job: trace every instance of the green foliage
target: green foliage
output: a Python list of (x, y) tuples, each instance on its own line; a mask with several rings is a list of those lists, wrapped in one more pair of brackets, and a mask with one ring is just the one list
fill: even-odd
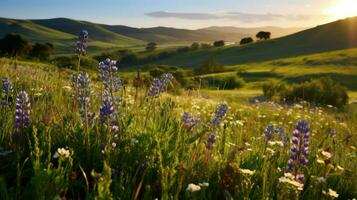
[(25, 55), (31, 48), (31, 47), (28, 40), (22, 36), (17, 34), (9, 34), (4, 37), (5, 38), (0, 39), (0, 55), (5, 55), (13, 57), (21, 56), (20, 57)]
[(213, 57), (202, 63), (201, 64), (200, 66), (194, 69), (196, 75), (197, 74), (207, 74), (221, 72), (225, 71), (225, 67), (221, 64), (219, 62), (217, 58)]
[(211, 77), (205, 78), (203, 79), (204, 83), (203, 86), (205, 86), (209, 88), (226, 89), (237, 89), (241, 88), (245, 85), (245, 81), (241, 78), (236, 75), (227, 75), (229, 76), (217, 77)]
[(146, 49), (146, 50), (150, 52), (151, 51), (152, 51), (156, 50), (157, 46), (157, 44), (153, 42), (151, 42), (147, 44)]
[(221, 47), (225, 45), (225, 44), (224, 40), (217, 40), (219, 41), (215, 41), (213, 44), (214, 47)]
[(330, 105), (338, 107), (342, 107), (348, 103), (348, 98), (347, 89), (336, 83), (332, 79), (328, 78), (322, 78), (298, 84), (294, 84), (288, 87), (285, 83), (277, 82), (270, 82), (263, 85), (263, 91), (264, 95), (270, 99), (274, 97), (278, 97), (282, 100), (294, 102), (300, 101), (302, 100), (317, 104)]
[[(76, 56), (60, 56), (53, 59), (52, 62), (60, 68), (62, 68), (73, 69), (73, 70), (77, 69), (78, 59), (78, 57)], [(96, 70), (98, 67), (98, 62), (95, 60), (91, 58), (87, 57), (81, 57), (81, 67), (85, 68), (86, 69)]]
[(254, 42), (253, 38), (249, 37), (245, 37), (247, 38), (242, 38), (240, 42), (240, 45), (248, 44)]
[(36, 58), (42, 61), (48, 60), (53, 52), (54, 46), (50, 43), (43, 44), (37, 43), (36, 44), (32, 46), (30, 53), (29, 51), (29, 56), (33, 58)]
[(261, 31), (257, 33), (256, 36), (259, 40), (263, 40), (264, 39), (265, 40), (270, 39), (271, 35), (271, 33), (269, 32)]

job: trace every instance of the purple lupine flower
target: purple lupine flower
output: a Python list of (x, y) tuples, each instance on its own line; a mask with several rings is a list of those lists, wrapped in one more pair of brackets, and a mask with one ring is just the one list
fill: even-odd
[(75, 50), (77, 55), (82, 56), (80, 55), (84, 55), (86, 54), (86, 50), (88, 46), (88, 32), (86, 30), (82, 30), (79, 35), (79, 37), (76, 43), (76, 48)]
[(100, 121), (102, 124), (106, 124), (110, 126), (111, 126), (113, 121), (115, 121), (114, 113), (114, 109), (113, 102), (111, 97), (107, 91), (104, 91), (102, 101), (102, 103), (100, 107)]
[(212, 149), (214, 144), (217, 139), (217, 137), (215, 133), (212, 133), (208, 138), (206, 144), (206, 148), (210, 150)]
[(85, 121), (87, 116), (87, 119), (89, 123), (93, 120), (94, 114), (89, 111), (90, 107), (90, 81), (89, 76), (87, 73), (83, 72), (80, 72), (78, 78), (78, 98), (80, 109), (80, 114), (82, 122), (83, 124)]
[(12, 85), (9, 79), (10, 78), (4, 77), (2, 79), (2, 95), (1, 102), (2, 108), (4, 108), (9, 105), (10, 102), (11, 104), (12, 98), (13, 87)]
[(100, 79), (103, 83), (105, 87), (105, 89), (109, 91), (110, 93), (115, 92), (119, 90), (121, 86), (121, 82), (119, 78), (115, 76), (115, 74), (118, 70), (117, 66), (116, 65), (117, 62), (114, 60), (110, 60), (108, 57), (107, 59), (99, 63), (99, 70), (98, 68), (99, 73), (99, 77)]
[(29, 100), (28, 95), (25, 91), (21, 91), (17, 96), (16, 103), (16, 110), (14, 127), (15, 129), (19, 129), (23, 127), (29, 127), (30, 123), (30, 104)]
[(161, 85), (160, 92), (162, 92), (166, 90), (168, 85), (169, 85), (173, 78), (174, 78), (172, 74), (171, 73), (167, 73), (163, 75), (160, 79)]
[(228, 107), (226, 103), (221, 103), (217, 108), (215, 112), (215, 114), (211, 122), (214, 126), (218, 127), (221, 121), (224, 117), (226, 114), (228, 110)]
[(274, 125), (270, 124), (264, 129), (264, 134), (267, 141), (271, 141), (273, 139), (275, 131)]
[(183, 127), (186, 129), (190, 130), (200, 122), (200, 119), (197, 117), (193, 117), (190, 113), (186, 112), (184, 112), (182, 116)]
[(288, 161), (288, 167), (286, 171), (293, 174), (294, 175), (296, 180), (301, 180), (305, 177), (304, 176), (302, 172), (303, 168), (308, 164), (309, 146), (309, 141), (310, 131), (309, 124), (307, 121), (303, 120), (299, 120), (296, 125), (294, 132), (293, 130), (292, 145), (290, 151), (290, 158)]
[(160, 94), (160, 89), (162, 86), (162, 85), (159, 79), (154, 79), (151, 84), (151, 86), (148, 92), (148, 97), (153, 98), (158, 97)]
[(153, 80), (150, 88), (148, 92), (148, 97), (153, 98), (157, 97), (163, 92), (167, 89), (168, 85), (172, 80), (174, 78), (171, 73), (166, 73), (168, 74), (164, 74), (160, 79), (153, 78), (155, 79)]

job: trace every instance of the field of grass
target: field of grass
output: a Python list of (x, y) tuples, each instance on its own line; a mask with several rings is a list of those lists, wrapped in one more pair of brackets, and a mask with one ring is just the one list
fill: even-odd
[[(13, 85), (13, 92), (2, 103), (8, 105), (0, 109), (0, 199), (6, 199), (153, 199), (335, 199), (352, 199), (357, 197), (356, 147), (357, 115), (355, 110), (344, 111), (329, 107), (310, 107), (304, 104), (282, 105), (269, 102), (261, 103), (249, 103), (246, 97), (259, 94), (256, 87), (235, 91), (234, 95), (242, 95), (239, 101), (233, 97), (231, 91), (215, 91), (211, 90), (185, 91), (179, 95), (163, 92), (158, 98), (147, 97), (147, 88), (136, 90), (128, 84), (117, 92), (110, 92), (112, 97), (119, 96), (121, 101), (114, 101), (112, 118), (105, 118), (104, 108), (108, 108), (108, 98), (102, 98), (104, 87), (96, 72), (88, 71), (91, 80), (89, 93), (80, 93), (88, 96), (86, 103), (90, 98), (90, 105), (73, 97), (77, 95), (76, 90), (71, 89), (71, 77), (72, 71), (59, 69), (51, 65), (28, 62), (18, 62), (16, 69), (6, 58), (0, 61), (0, 77), (8, 77)], [(261, 82), (267, 73), (273, 73), (272, 78), (283, 75), (287, 77), (313, 72), (309, 67), (288, 66), (282, 67), (272, 63), (265, 63), (264, 66), (233, 66), (232, 68), (249, 74), (244, 77), (252, 86), (254, 81)], [(306, 131), (294, 125), (301, 119), (307, 120), (310, 130), (309, 142), (303, 140), (306, 148), (297, 155), (308, 160), (305, 167), (297, 160), (291, 173), (287, 173), (290, 150), (296, 142), (293, 138), (294, 128), (306, 134)], [(30, 105), (17, 97), (21, 91), (27, 91)], [(26, 113), (29, 108), (29, 125), (20, 121)], [(87, 116), (89, 111), (95, 114), (91, 121), (88, 117), (81, 118), (80, 112)], [(345, 74), (356, 74), (355, 69), (348, 66)], [(330, 73), (337, 73), (337, 66), (326, 67)], [(284, 129), (275, 130), (266, 129), (270, 124)], [(186, 118), (182, 117), (184, 112), (190, 113)], [(300, 145), (304, 136), (299, 136)], [(228, 105), (228, 109), (225, 113), (224, 105)], [(2, 100), (6, 93), (1, 91)]]
[(245, 80), (246, 84), (244, 89), (249, 90), (258, 90), (261, 88), (262, 84), (272, 80), (280, 81), (284, 81), (288, 83), (299, 83), (313, 79), (323, 77), (330, 77), (335, 81), (348, 88), (351, 102), (355, 102), (357, 100), (355, 94), (357, 90), (357, 49), (348, 49), (346, 50), (342, 50), (296, 57), (292, 58), (279, 59), (271, 61), (238, 65), (227, 66), (227, 72), (217, 73), (204, 75), (200, 76), (203, 78), (212, 77), (222, 77), (230, 75), (235, 75), (237, 74)]

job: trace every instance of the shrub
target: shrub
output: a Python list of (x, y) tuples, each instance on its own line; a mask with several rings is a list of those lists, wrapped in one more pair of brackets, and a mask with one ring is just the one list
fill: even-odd
[(314, 104), (331, 105), (338, 107), (342, 107), (348, 103), (348, 96), (346, 88), (336, 83), (330, 78), (322, 78), (298, 84), (294, 84), (289, 87), (284, 83), (275, 82), (271, 82), (264, 84), (262, 89), (265, 96), (270, 99), (277, 98), (281, 100), (285, 100), (289, 102), (295, 102), (303, 100)]
[(227, 89), (237, 89), (243, 87), (245, 83), (245, 81), (241, 78), (235, 75), (228, 75), (230, 76), (218, 77), (209, 77), (207, 78), (202, 82), (204, 87), (205, 86), (210, 88)]
[(202, 63), (199, 67), (194, 69), (196, 75), (197, 74), (206, 74), (213, 73), (222, 72), (226, 70), (224, 66), (219, 63), (218, 59), (213, 57)]
[(219, 40), (217, 41), (216, 41), (212, 44), (216, 47), (221, 47), (225, 45), (225, 44), (224, 40)]
[[(53, 59), (52, 62), (59, 67), (62, 68), (76, 69), (78, 61), (78, 60), (77, 56), (61, 56)], [(81, 57), (81, 67), (88, 69), (96, 70), (98, 67), (98, 61), (94, 59), (86, 57)]]

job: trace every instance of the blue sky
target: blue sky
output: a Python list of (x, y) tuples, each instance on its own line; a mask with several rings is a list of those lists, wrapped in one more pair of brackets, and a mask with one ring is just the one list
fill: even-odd
[(4, 17), (26, 19), (40, 19), (47, 18), (64, 17), (103, 23), (110, 24), (120, 24), (139, 27), (166, 26), (184, 28), (197, 28), (211, 26), (215, 25), (220, 26), (238, 26), (243, 27), (262, 26), (266, 26), (270, 25), (287, 27), (292, 26), (312, 26), (333, 20), (337, 16), (329, 16), (328, 9), (342, 1), (349, 1), (347, 0), (125, 0), (86, 0), (0, 0), (0, 16)]

